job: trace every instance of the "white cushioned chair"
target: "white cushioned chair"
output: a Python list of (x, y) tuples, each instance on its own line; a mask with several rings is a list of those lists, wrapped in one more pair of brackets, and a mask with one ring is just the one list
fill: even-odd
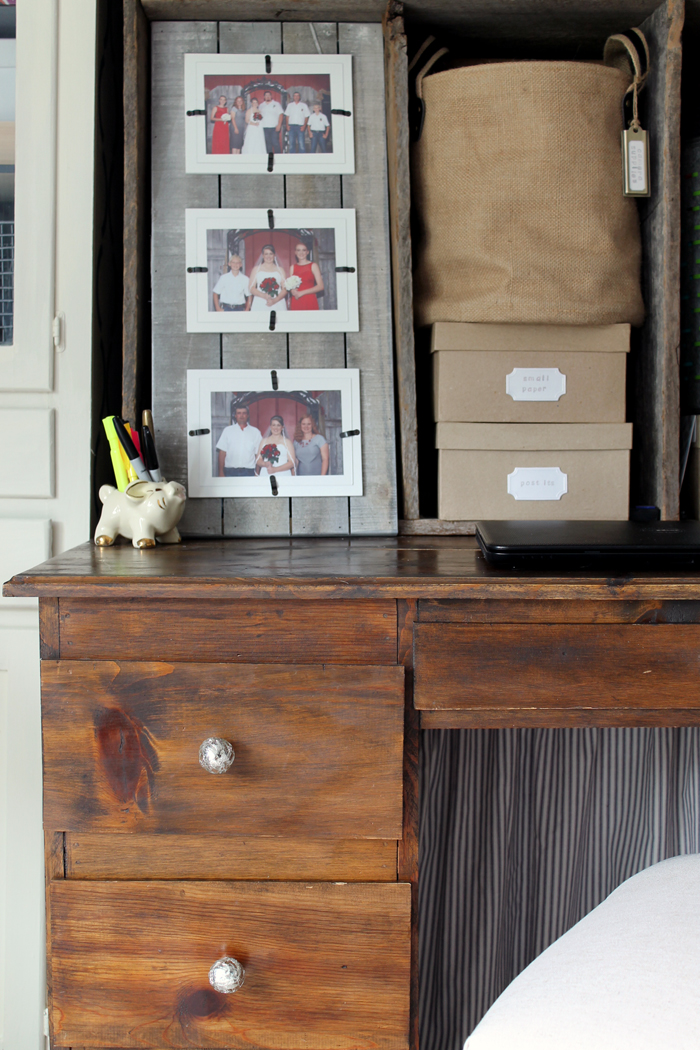
[(662, 861), (632, 877), (531, 963), (502, 993), (465, 1043), (464, 1050), (700, 1050), (700, 854), (693, 854)]

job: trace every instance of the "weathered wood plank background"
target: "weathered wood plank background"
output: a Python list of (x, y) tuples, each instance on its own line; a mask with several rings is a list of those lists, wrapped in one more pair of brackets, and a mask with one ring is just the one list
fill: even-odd
[[(185, 291), (185, 208), (190, 207), (214, 208), (219, 206), (219, 186), (217, 177), (185, 174), (184, 153), (184, 54), (192, 51), (216, 53), (217, 47), (217, 23), (183, 22), (152, 23), (152, 95), (151, 118), (152, 152), (152, 235), (151, 246), (152, 318), (152, 403), (161, 470), (165, 478), (187, 483), (186, 372), (188, 368), (221, 368), (220, 336), (216, 334), (187, 333)], [(217, 499), (188, 500), (182, 527), (188, 533), (217, 535), (221, 533), (221, 501)]]
[(631, 479), (637, 502), (659, 506), (662, 519), (673, 520), (679, 516), (679, 433), (680, 411), (679, 369), (680, 320), (680, 149), (681, 34), (684, 16), (684, 0), (668, 0), (640, 25), (649, 43), (651, 58), (648, 82), (641, 98), (650, 135), (651, 198), (639, 200), (643, 252), (642, 285), (647, 317), (640, 334), (639, 352), (632, 355), (636, 460), (636, 475)]
[[(186, 534), (240, 536), (391, 534), (397, 531), (397, 507), (390, 283), (390, 262), (382, 26), (378, 24), (314, 23), (316, 38), (322, 53), (354, 54), (355, 175), (185, 175), (184, 170), (184, 132), (183, 55), (188, 52), (253, 53), (316, 53), (316, 43), (308, 22), (156, 22), (152, 26), (152, 148), (153, 410), (164, 476), (187, 482), (186, 413), (186, 372), (188, 368), (360, 368), (364, 491), (363, 497), (189, 500), (181, 527)], [(184, 214), (187, 207), (257, 207), (336, 208), (344, 206), (357, 209), (360, 333), (262, 333), (218, 335), (186, 332)]]

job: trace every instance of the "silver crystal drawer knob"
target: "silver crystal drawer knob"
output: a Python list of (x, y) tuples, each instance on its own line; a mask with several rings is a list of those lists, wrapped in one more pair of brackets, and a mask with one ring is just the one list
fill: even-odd
[(199, 762), (203, 769), (212, 774), (225, 774), (234, 762), (235, 754), (232, 744), (224, 739), (212, 737), (204, 740), (199, 749)]
[(223, 957), (215, 962), (209, 970), (209, 982), (216, 991), (227, 994), (235, 993), (243, 984), (245, 979), (245, 970), (239, 961), (232, 957)]

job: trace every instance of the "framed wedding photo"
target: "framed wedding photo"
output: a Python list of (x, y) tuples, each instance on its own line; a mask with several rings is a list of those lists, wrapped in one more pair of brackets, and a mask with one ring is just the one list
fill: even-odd
[(352, 105), (352, 55), (314, 55), (186, 54), (185, 59), (185, 109), (186, 173), (266, 173), (270, 170), (284, 174), (350, 174), (354, 172), (354, 147)]
[(242, 370), (187, 370), (188, 492), (190, 497), (242, 497), (309, 496), (320, 497), (362, 495), (362, 472), (359, 369), (348, 369)]
[(359, 328), (355, 210), (349, 209), (190, 209), (186, 210), (187, 328), (188, 332), (358, 332)]

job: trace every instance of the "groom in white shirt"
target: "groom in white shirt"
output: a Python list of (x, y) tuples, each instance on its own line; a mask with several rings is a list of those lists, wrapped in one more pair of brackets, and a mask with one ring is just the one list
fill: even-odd
[(273, 99), (270, 91), (264, 91), (264, 101), (260, 104), (259, 109), (263, 116), (262, 125), (265, 137), (266, 148), (268, 153), (280, 153), (279, 131), (284, 120), (284, 112), (280, 103)]
[(235, 411), (235, 423), (225, 428), (216, 446), (218, 453), (218, 477), (236, 477), (255, 476), (255, 465), (258, 451), (262, 438), (260, 430), (249, 424), (249, 409), (245, 406), (238, 406)]

